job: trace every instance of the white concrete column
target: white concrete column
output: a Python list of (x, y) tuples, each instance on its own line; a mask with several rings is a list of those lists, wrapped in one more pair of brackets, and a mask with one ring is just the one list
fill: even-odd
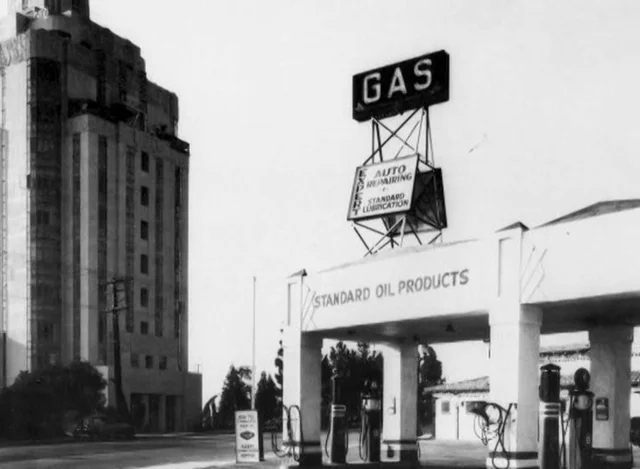
[[(611, 468), (629, 468), (632, 464), (632, 454), (629, 446), (630, 436), (631, 350), (633, 339), (633, 327), (625, 325), (609, 325), (595, 327), (589, 331), (591, 368), (591, 390), (594, 394), (593, 447), (594, 468), (604, 467)], [(608, 399), (608, 417), (597, 411), (596, 405), (600, 399)]]
[[(321, 465), (322, 459), (320, 429), (321, 405), (321, 379), (322, 337), (303, 333), (296, 327), (286, 326), (283, 331), (283, 360), (284, 364), (283, 379), (283, 402), (284, 406), (283, 445), (295, 448), (295, 453), (301, 455), (297, 463), (301, 466), (308, 466)], [(287, 435), (287, 419), (291, 420), (292, 435)]]
[(538, 391), (541, 312), (538, 308), (517, 305), (506, 308), (502, 305), (491, 312), (490, 320), (491, 336), (490, 380), (490, 401), (509, 411), (502, 440), (495, 439), (488, 441), (489, 455), (486, 464), (488, 468), (508, 466), (513, 469), (523, 467), (538, 467), (538, 412), (539, 402)]
[(417, 375), (418, 357), (417, 344), (411, 343), (398, 345), (386, 345), (383, 350), (383, 420), (381, 456), (381, 461), (391, 461), (414, 462), (418, 460), (417, 445), (417, 389), (418, 379)]

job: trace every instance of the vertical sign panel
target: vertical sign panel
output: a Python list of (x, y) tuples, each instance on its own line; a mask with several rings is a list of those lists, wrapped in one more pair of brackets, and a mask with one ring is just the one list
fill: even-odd
[(400, 158), (372, 165), (367, 165), (357, 168), (349, 207), (348, 220), (356, 220), (380, 217), (387, 215), (408, 212), (411, 208), (418, 160), (418, 156), (409, 156), (411, 157)]
[(259, 441), (258, 414), (254, 409), (247, 411), (235, 411), (236, 455), (236, 462), (260, 462)]

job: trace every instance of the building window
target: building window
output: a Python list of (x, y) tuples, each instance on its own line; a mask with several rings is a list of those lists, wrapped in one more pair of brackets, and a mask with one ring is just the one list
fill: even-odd
[[(161, 292), (156, 294), (155, 305), (155, 335), (158, 337), (163, 337), (163, 332), (164, 327), (163, 320), (164, 316), (163, 313), (164, 305), (164, 300)], [(156, 288), (158, 288), (158, 284), (156, 281)]]
[(52, 343), (56, 343), (59, 339), (59, 335), (58, 331), (59, 329), (56, 324), (51, 323), (47, 322), (39, 322), (38, 325), (37, 332), (38, 340), (43, 342)]
[[(136, 174), (136, 148), (128, 146), (126, 153), (126, 189), (125, 193), (126, 223), (126, 231), (125, 235), (126, 245), (126, 274), (128, 278), (133, 278), (135, 274), (135, 247), (136, 243), (135, 236), (135, 196)], [(126, 313), (126, 330), (131, 334), (134, 330), (134, 308), (127, 308)], [(127, 302), (132, 305), (132, 289), (128, 289), (127, 294)]]
[(36, 215), (36, 219), (37, 225), (46, 226), (50, 224), (50, 215), (48, 211), (44, 210), (37, 210)]
[(165, 356), (161, 356), (159, 360), (159, 369), (164, 370), (166, 370), (167, 366), (167, 357)]
[(106, 101), (106, 59), (104, 51), (97, 51), (97, 79), (96, 83), (97, 87), (97, 101), (99, 105), (105, 105)]
[(147, 321), (141, 321), (140, 326), (140, 331), (142, 335), (148, 335), (148, 330), (149, 326)]
[(149, 191), (148, 187), (144, 186), (141, 186), (140, 201), (141, 205), (147, 207), (149, 204)]
[(441, 410), (442, 414), (449, 414), (450, 412), (450, 401), (446, 400), (441, 402)]
[(100, 204), (98, 211), (99, 231), (99, 237), (106, 237), (107, 231), (108, 212), (106, 206), (106, 204), (103, 199)]
[(130, 359), (131, 367), (134, 368), (138, 368), (139, 366), (139, 355), (135, 353), (132, 353)]
[(145, 358), (145, 366), (148, 370), (149, 369), (153, 368), (153, 357), (148, 355)]
[(143, 274), (148, 274), (148, 255), (144, 254), (141, 254), (140, 259), (140, 272)]
[(143, 151), (142, 153), (141, 151), (141, 170), (148, 173), (149, 171), (149, 157), (148, 153)]
[(149, 293), (147, 288), (141, 288), (140, 293), (140, 305), (144, 307), (148, 306), (149, 297)]
[(146, 221), (142, 220), (141, 222), (140, 229), (140, 236), (142, 240), (148, 240), (149, 234), (149, 223)]

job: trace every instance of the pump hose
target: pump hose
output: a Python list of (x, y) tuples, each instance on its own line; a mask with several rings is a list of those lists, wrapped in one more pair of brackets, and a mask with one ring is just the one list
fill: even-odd
[(497, 433), (496, 445), (495, 445), (492, 457), (492, 464), (494, 468), (498, 469), (498, 467), (495, 463), (496, 454), (498, 453), (498, 447), (501, 447), (501, 452), (504, 456), (507, 462), (505, 469), (509, 469), (510, 465), (510, 461), (508, 457), (508, 452), (506, 449), (504, 439), (504, 434), (507, 422), (508, 422), (513, 404), (509, 404), (509, 405), (503, 417), (504, 408), (500, 408), (500, 415)]
[[(474, 422), (474, 431), (483, 444), (487, 446), (490, 440), (497, 440), (491, 458), (492, 466), (496, 469), (510, 469), (510, 463), (504, 440), (504, 434), (507, 422), (508, 422), (513, 404), (509, 404), (507, 410), (495, 403), (487, 403), (487, 407), (492, 407), (498, 410), (499, 417), (496, 422), (489, 422), (479, 415), (476, 415)], [(500, 467), (496, 465), (495, 457), (500, 452), (505, 458), (508, 464), (504, 467)], [(495, 430), (490, 427), (496, 425)]]
[[(272, 432), (271, 436), (272, 450), (275, 455), (280, 458), (290, 457), (292, 456), (295, 462), (299, 462), (303, 444), (302, 415), (300, 408), (296, 405), (282, 407), (286, 415), (286, 431), (288, 444), (286, 449), (283, 442), (283, 447), (278, 448), (277, 441), (277, 432)], [(295, 436), (291, 422), (292, 420), (292, 413), (293, 409), (297, 412), (298, 416), (300, 438), (298, 442), (295, 441)]]
[(327, 457), (328, 458), (330, 457), (328, 449), (328, 442), (330, 438), (332, 430), (332, 426), (330, 421), (329, 426), (329, 428), (327, 432), (327, 434), (325, 438), (324, 448), (325, 454)]
[(368, 419), (364, 412), (364, 408), (361, 411), (361, 422), (359, 438), (359, 456), (362, 461), (366, 461), (369, 455), (368, 452)]
[(567, 454), (566, 438), (567, 432), (571, 423), (571, 411), (573, 407), (574, 401), (573, 395), (570, 396), (569, 406), (567, 410), (567, 417), (566, 421), (563, 415), (560, 416), (561, 420), (562, 436), (561, 450), (562, 460), (562, 465), (563, 469), (567, 468)]
[[(330, 439), (332, 432), (332, 426), (330, 422), (326, 437), (325, 438), (324, 449), (326, 457), (330, 458), (328, 447), (328, 443)], [(348, 453), (349, 449), (349, 438), (348, 425), (345, 425), (345, 458)], [(348, 423), (348, 417), (345, 414), (345, 419)]]

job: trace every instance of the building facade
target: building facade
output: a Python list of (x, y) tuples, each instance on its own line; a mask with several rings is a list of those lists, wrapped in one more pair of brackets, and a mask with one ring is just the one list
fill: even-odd
[[(148, 80), (140, 48), (90, 20), (89, 0), (9, 0), (8, 16), (0, 22), (0, 125), (2, 140), (0, 160), (2, 253), (0, 285), (3, 343), (2, 385), (10, 385), (20, 371), (81, 358), (99, 367), (106, 377), (113, 378), (113, 331), (107, 294), (107, 283), (118, 278), (126, 285), (126, 307), (119, 312), (123, 387), (139, 431), (173, 431), (186, 429), (198, 421), (201, 401), (201, 376), (188, 373), (187, 297), (189, 145), (178, 138), (178, 96)], [(109, 380), (109, 401), (113, 403), (115, 393)]]
[[(470, 404), (477, 401), (490, 401), (490, 384), (488, 376), (483, 376), (478, 378), (432, 386), (426, 391), (433, 394), (435, 401), (435, 431), (433, 437), (440, 440), (453, 440), (478, 441), (480, 433), (480, 424), (478, 416), (470, 411)], [(561, 399), (564, 403), (564, 408), (569, 409), (569, 391), (573, 385), (573, 374), (580, 368), (590, 369), (591, 365), (589, 357), (590, 344), (571, 344), (564, 346), (555, 346), (542, 348), (540, 355), (540, 367), (550, 363), (561, 367)], [(630, 417), (640, 416), (640, 371), (640, 347), (634, 344), (631, 361), (631, 372)], [(565, 413), (564, 418), (568, 417)]]

